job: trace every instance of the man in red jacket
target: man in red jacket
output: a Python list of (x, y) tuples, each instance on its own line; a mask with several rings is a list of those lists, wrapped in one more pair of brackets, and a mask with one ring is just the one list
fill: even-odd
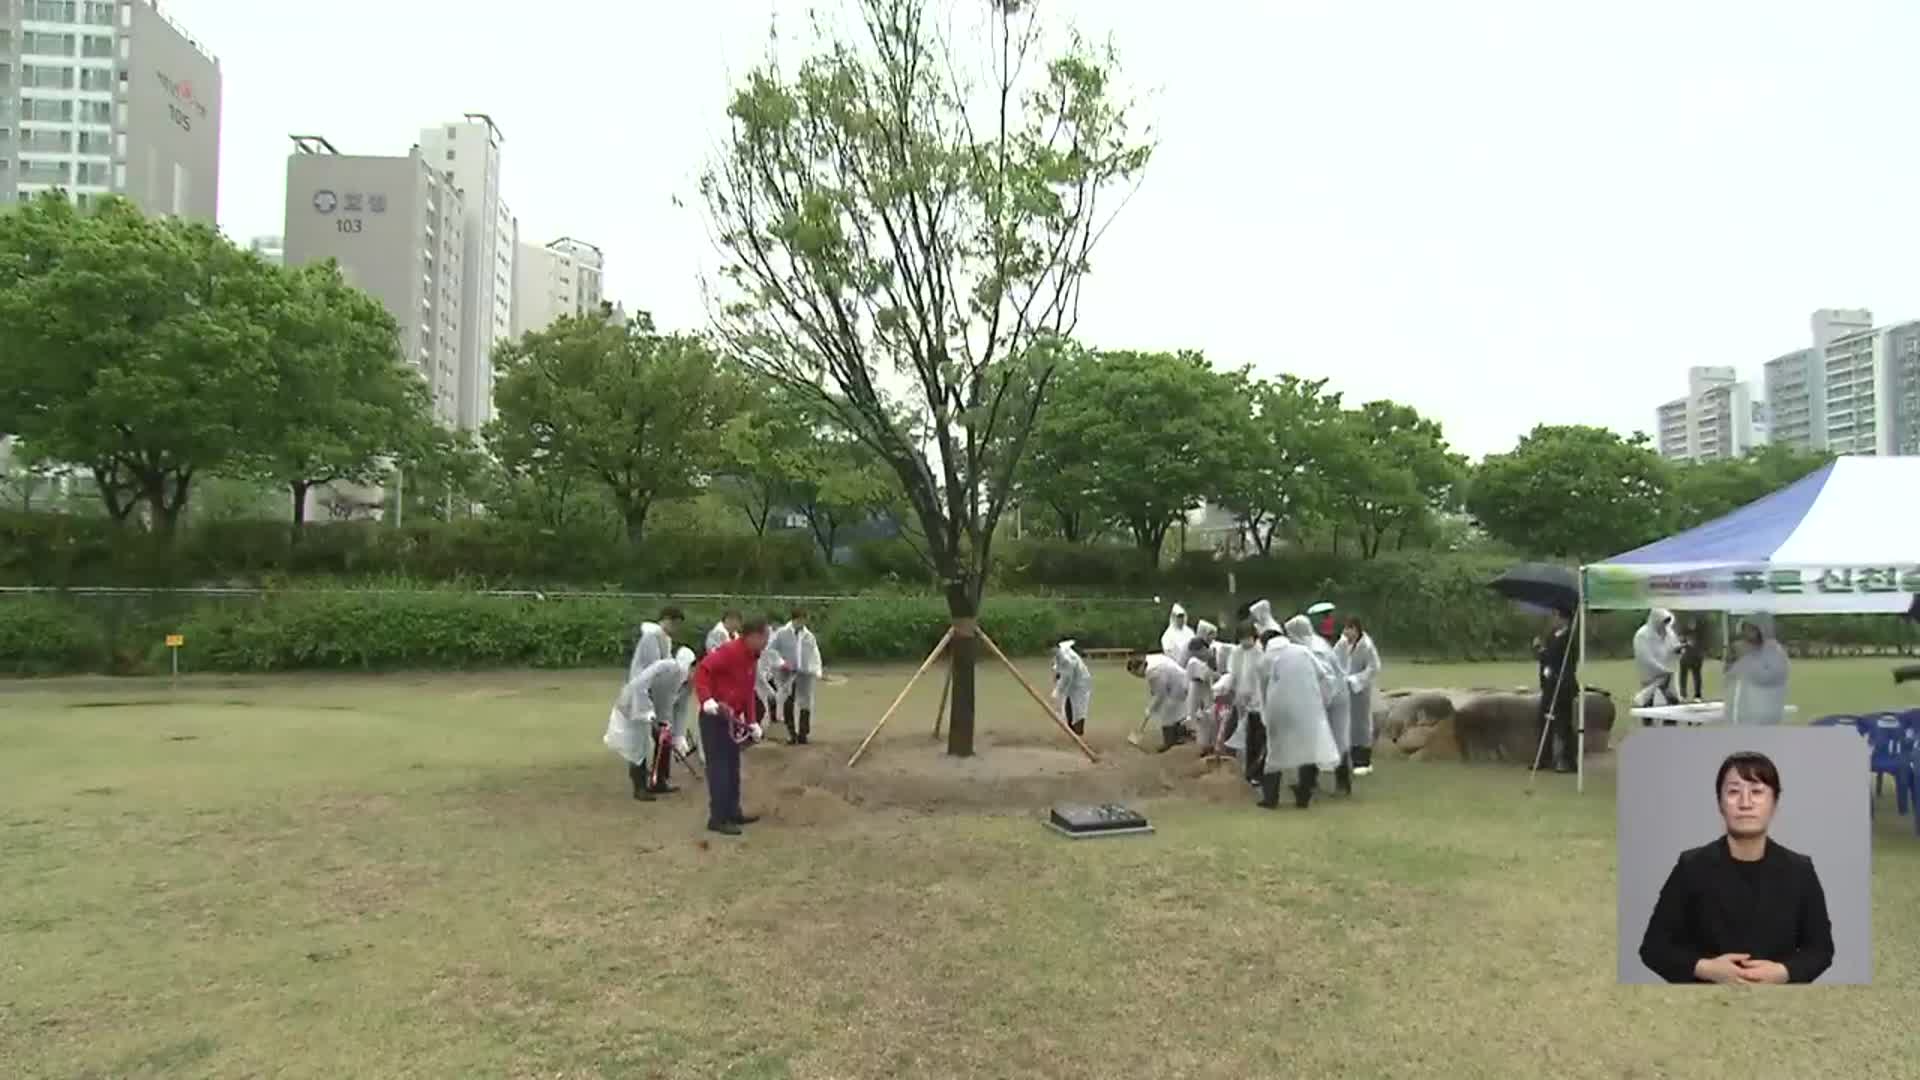
[(769, 638), (767, 620), (756, 618), (742, 625), (739, 637), (710, 651), (693, 670), (693, 687), (699, 711), (701, 742), (707, 753), (707, 782), (710, 804), (708, 830), (728, 835), (740, 835), (741, 827), (758, 819), (742, 813), (740, 790), (740, 743), (760, 740), (763, 733), (757, 717), (756, 683), (759, 660)]

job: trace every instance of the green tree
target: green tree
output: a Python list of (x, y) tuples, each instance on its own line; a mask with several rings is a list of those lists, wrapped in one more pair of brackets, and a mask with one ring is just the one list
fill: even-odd
[(974, 622), (983, 596), (995, 530), (1013, 492), (1013, 477), (1046, 393), (1058, 341), (1072, 335), (1092, 251), (1113, 216), (1120, 190), (1136, 180), (1151, 152), (1131, 133), (1127, 106), (1113, 97), (1114, 59), (1079, 44), (1046, 63), (1035, 62), (1043, 37), (1026, 4), (999, 0), (988, 6), (986, 39), (971, 48), (921, 0), (863, 0), (857, 39), (820, 26), (826, 47), (788, 74), (773, 57), (738, 89), (728, 110), (733, 130), (701, 186), (730, 287), (715, 320), (731, 351), (754, 369), (816, 400), (895, 475), (956, 625), (949, 753), (971, 755), (974, 729)]
[(1247, 390), (1248, 411), (1226, 443), (1229, 464), (1219, 472), (1213, 500), (1234, 515), (1252, 548), (1263, 556), (1270, 555), (1276, 534), (1287, 534), (1297, 540), (1328, 517), (1330, 485), (1326, 470), (1333, 460), (1338, 440), (1346, 436), (1340, 394), (1327, 392), (1325, 379), (1308, 381), (1287, 374), (1276, 380), (1256, 382)]
[(1466, 507), (1489, 535), (1522, 551), (1556, 557), (1597, 558), (1623, 552), (1658, 538), (1668, 532), (1673, 476), (1671, 467), (1650, 447), (1644, 433), (1627, 439), (1601, 427), (1540, 425), (1522, 439), (1512, 452), (1487, 457), (1472, 474)]
[(1231, 449), (1249, 411), (1244, 379), (1215, 371), (1197, 351), (1168, 353), (1113, 351), (1084, 356), (1061, 366), (1050, 389), (1048, 404), (1032, 436), (1024, 491), (1053, 509), (1064, 531), (1078, 514), (1112, 522), (1126, 530), (1149, 567), (1158, 565), (1167, 534), (1200, 505), (1234, 463)]
[(288, 294), (273, 316), (273, 392), (259, 396), (253, 435), (252, 472), (281, 486), (291, 496), (295, 528), (305, 523), (308, 494), (314, 487), (334, 483), (373, 484), (389, 470), (392, 460), (421, 441), (430, 422), (425, 381), (401, 360), (397, 324), (378, 301), (346, 284), (335, 264), (330, 261), (287, 272)]
[(1374, 559), (1390, 537), (1430, 532), (1433, 514), (1456, 507), (1467, 462), (1448, 448), (1441, 426), (1410, 407), (1389, 401), (1375, 401), (1345, 412), (1329, 433), (1319, 472), (1337, 542), (1340, 529), (1351, 529), (1357, 536), (1363, 558)]
[(813, 447), (803, 468), (788, 487), (790, 504), (807, 520), (808, 528), (830, 565), (841, 531), (865, 522), (889, 509), (895, 485), (868, 449), (843, 434), (826, 431)]
[(90, 211), (79, 210), (58, 193), (49, 193), (0, 216), (0, 429), (23, 437), (46, 459), (73, 463), (90, 470), (109, 515), (122, 523), (143, 505), (154, 528), (171, 533), (188, 502), (195, 476), (234, 464), (248, 448), (259, 398), (274, 391), (272, 312), (286, 292), (276, 270), (235, 247), (210, 226), (169, 218), (148, 218), (128, 201), (107, 198)]
[(816, 448), (820, 423), (818, 405), (778, 382), (757, 382), (745, 409), (730, 419), (720, 440), (724, 461), (715, 483), (715, 491), (745, 516), (755, 536), (763, 537), (773, 514), (794, 496), (796, 484), (810, 467)]
[(601, 317), (568, 318), (496, 351), (495, 419), (487, 428), (488, 445), (507, 469), (570, 470), (595, 479), (619, 512), (628, 540), (639, 543), (649, 513), (661, 500), (691, 495), (720, 463), (716, 444), (721, 430), (739, 406), (743, 393), (721, 368), (712, 349), (698, 336), (656, 333), (650, 318), (642, 313), (624, 324)]
[(1743, 457), (1679, 465), (1674, 468), (1671, 529), (1686, 529), (1721, 517), (1799, 480), (1831, 461), (1833, 455), (1807, 452), (1783, 446), (1765, 446)]

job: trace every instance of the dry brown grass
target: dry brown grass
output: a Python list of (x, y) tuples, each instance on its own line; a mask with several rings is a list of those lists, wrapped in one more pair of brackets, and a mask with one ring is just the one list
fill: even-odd
[[(1908, 1075), (1920, 938), (1902, 929), (1920, 903), (1920, 838), (1890, 812), (1876, 825), (1876, 987), (1753, 991), (1615, 986), (1611, 774), (1598, 769), (1584, 798), (1550, 779), (1529, 799), (1521, 772), (1497, 766), (1387, 765), (1349, 802), (1330, 800), (1307, 813), (1255, 811), (1244, 785), (1180, 752), (1152, 757), (1124, 746), (1138, 686), (1110, 667), (1099, 672), (1094, 741), (1104, 762), (1084, 767), (1010, 682), (983, 673), (983, 756), (971, 764), (943, 761), (929, 736), (937, 684), (923, 689), (856, 769), (843, 762), (905, 673), (862, 670), (824, 692), (815, 747), (756, 747), (747, 757), (747, 803), (769, 815), (738, 841), (706, 835), (696, 791), (650, 805), (627, 799), (620, 764), (598, 744), (612, 678), (590, 674), (191, 682), (175, 697), (153, 687), (16, 685), (0, 701), (0, 1076), (1055, 1077)], [(1125, 795), (1147, 808), (1159, 832), (1151, 838), (1068, 843), (1038, 827), (1039, 807), (1067, 795)], [(1836, 689), (1866, 671), (1833, 664)], [(1470, 677), (1420, 670), (1408, 682)], [(76, 709), (103, 700), (159, 703)]]

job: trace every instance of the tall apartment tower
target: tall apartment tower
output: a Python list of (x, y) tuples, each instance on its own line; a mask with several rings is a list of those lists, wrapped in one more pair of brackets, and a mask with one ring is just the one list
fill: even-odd
[(448, 427), (459, 424), (467, 214), (460, 191), (418, 146), (405, 157), (342, 155), (319, 136), (294, 136), (296, 151), (289, 157), (283, 251), (286, 266), (296, 267), (328, 259), (337, 260), (347, 281), (382, 302), (399, 326), (401, 355), (421, 372), (431, 391), (435, 418)]
[(177, 216), (210, 223), (216, 221), (222, 78), (218, 59), (159, 11), (154, 0), (0, 0), (0, 205), (54, 189), (69, 191), (82, 205), (107, 194), (124, 195), (150, 214)]
[(1830, 343), (1824, 351), (1827, 400), (1828, 447), (1834, 453), (1879, 456), (1920, 453), (1920, 425), (1916, 425), (1916, 412), (1920, 410), (1920, 322), (1909, 322), (1848, 335)]
[(580, 316), (599, 311), (604, 301), (604, 254), (598, 246), (569, 238), (561, 238), (543, 246), (521, 245), (515, 275), (515, 337), (544, 329), (565, 316)]
[(1873, 315), (1868, 309), (1819, 309), (1810, 316), (1812, 346), (1777, 357), (1765, 364), (1764, 385), (1772, 422), (1773, 441), (1804, 450), (1825, 450), (1829, 447), (1827, 356), (1828, 347), (1837, 341), (1873, 328)]
[(518, 225), (503, 198), (500, 180), (502, 133), (486, 114), (468, 113), (460, 121), (422, 130), (420, 152), (462, 193), (465, 217), (465, 279), (462, 303), (461, 355), (458, 379), (458, 427), (477, 430), (492, 418), (492, 353), (495, 345), (513, 333), (514, 266), (518, 245)]
[(1662, 405), (1657, 410), (1658, 451), (1669, 460), (1694, 462), (1740, 457), (1765, 441), (1769, 427), (1765, 407), (1755, 399), (1751, 385), (1739, 380), (1735, 368), (1722, 366), (1697, 366), (1689, 369), (1688, 395)]

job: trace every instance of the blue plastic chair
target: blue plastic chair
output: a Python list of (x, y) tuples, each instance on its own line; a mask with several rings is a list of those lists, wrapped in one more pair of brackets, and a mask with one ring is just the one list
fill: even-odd
[(1877, 716), (1861, 718), (1872, 725), (1868, 732), (1870, 747), (1870, 766), (1874, 781), (1870, 799), (1870, 816), (1884, 788), (1883, 780), (1893, 778), (1896, 795), (1896, 811), (1903, 815), (1907, 813), (1909, 786), (1904, 778), (1910, 767), (1912, 744), (1907, 729), (1895, 714), (1881, 714)]
[(1903, 771), (1902, 777), (1907, 789), (1907, 794), (1916, 811), (1913, 816), (1916, 835), (1920, 837), (1920, 732), (1910, 731), (1907, 743), (1907, 754), (1906, 767)]

